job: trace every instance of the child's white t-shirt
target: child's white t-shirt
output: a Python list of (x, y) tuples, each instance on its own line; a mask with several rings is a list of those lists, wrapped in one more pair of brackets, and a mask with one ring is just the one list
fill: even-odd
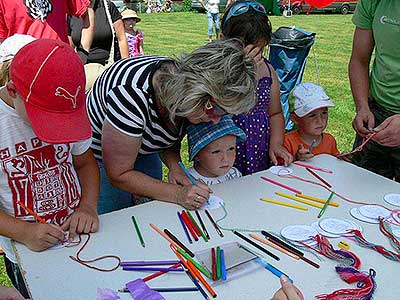
[(193, 167), (188, 169), (188, 171), (194, 178), (199, 180), (208, 185), (211, 185), (221, 183), (237, 178), (241, 177), (242, 175), (241, 173), (237, 168), (233, 167), (224, 175), (217, 177), (205, 177), (201, 175), (200, 175)]
[[(86, 152), (91, 144), (91, 139), (75, 143), (63, 144), (49, 144), (42, 141), (35, 135), (31, 127), (20, 118), (16, 111), (0, 99), (0, 209), (10, 215), (22, 220), (34, 221), (36, 220), (16, 202), (20, 201), (48, 222), (59, 225), (63, 224), (79, 203), (81, 195), (81, 187), (72, 161), (73, 155), (80, 155)], [(11, 240), (0, 235), (0, 243), (10, 261), (17, 262), (11, 247)]]
[(206, 10), (211, 13), (215, 14), (219, 13), (219, 6), (220, 0), (206, 0), (205, 3)]

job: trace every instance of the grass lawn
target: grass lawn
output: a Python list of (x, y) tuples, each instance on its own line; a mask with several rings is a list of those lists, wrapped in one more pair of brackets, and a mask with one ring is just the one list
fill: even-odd
[[(297, 26), (307, 31), (316, 32), (316, 43), (314, 47), (320, 71), (320, 82), (337, 107), (330, 109), (330, 118), (328, 131), (336, 137), (340, 151), (349, 150), (352, 145), (354, 134), (351, 124), (354, 113), (354, 106), (350, 90), (347, 71), (347, 66), (351, 52), (352, 36), (354, 28), (351, 22), (351, 15), (316, 14), (308, 16), (304, 15), (298, 15), (288, 18), (272, 16), (271, 20), (274, 30), (281, 26)], [(207, 41), (207, 31), (206, 14), (192, 13), (183, 13), (141, 14), (142, 21), (137, 25), (145, 33), (145, 53), (151, 55), (158, 55), (174, 57), (183, 52), (189, 52)], [(317, 82), (317, 74), (312, 51), (305, 70), (303, 81)], [(3, 260), (0, 258), (0, 284), (10, 284), (4, 269)], [(187, 162), (186, 144), (184, 144), (182, 153), (183, 161)]]

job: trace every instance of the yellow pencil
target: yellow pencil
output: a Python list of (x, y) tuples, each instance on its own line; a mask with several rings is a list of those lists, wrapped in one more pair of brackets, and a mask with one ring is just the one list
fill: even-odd
[(307, 207), (300, 206), (284, 202), (282, 202), (266, 198), (260, 198), (262, 201), (275, 204), (289, 207), (305, 211), (309, 210), (308, 209)]
[[(326, 200), (319, 198), (314, 197), (302, 194), (296, 194), (296, 196), (302, 198), (310, 200), (321, 203), (325, 203), (326, 201)], [(331, 202), (328, 204), (335, 207), (339, 207), (340, 204), (336, 202)]]
[(301, 203), (305, 204), (322, 209), (323, 207), (323, 205), (317, 204), (313, 202), (306, 200), (304, 200), (300, 198), (286, 194), (279, 192), (275, 192), (275, 194), (279, 195), (279, 196), (287, 198)]

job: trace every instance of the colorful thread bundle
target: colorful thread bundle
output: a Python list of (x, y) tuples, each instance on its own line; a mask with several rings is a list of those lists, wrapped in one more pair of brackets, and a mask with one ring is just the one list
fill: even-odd
[(400, 252), (400, 244), (399, 240), (395, 237), (392, 231), (390, 224), (387, 222), (382, 218), (380, 218), (379, 221), (379, 228), (382, 233), (387, 237), (388, 237), (393, 248), (395, 248), (397, 252)]
[(326, 237), (318, 234), (315, 239), (317, 242), (316, 251), (326, 257), (340, 262), (342, 264), (335, 267), (336, 271), (342, 280), (349, 284), (357, 282), (357, 288), (345, 289), (341, 289), (328, 294), (317, 295), (316, 298), (322, 300), (371, 300), (376, 287), (375, 278), (376, 273), (372, 268), (367, 274), (358, 270), (361, 264), (360, 259), (353, 253), (349, 251), (340, 249), (334, 249)]

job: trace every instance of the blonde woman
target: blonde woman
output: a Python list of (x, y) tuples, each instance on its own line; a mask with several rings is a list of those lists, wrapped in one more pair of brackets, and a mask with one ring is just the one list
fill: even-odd
[[(99, 200), (99, 214), (133, 205), (131, 198), (132, 194), (179, 204), (188, 209), (198, 208), (209, 198), (210, 190), (206, 185), (193, 186), (178, 165), (180, 158), (180, 143), (188, 123), (194, 124), (211, 121), (218, 122), (223, 115), (245, 113), (254, 106), (257, 81), (253, 60), (246, 56), (241, 43), (237, 40), (222, 41), (218, 40), (206, 45), (179, 59), (174, 60), (169, 58), (146, 56), (141, 56), (120, 61), (116, 63), (98, 78), (88, 96), (88, 109), (93, 131), (93, 139), (92, 148), (98, 160), (102, 174), (101, 193)], [(161, 163), (157, 154), (161, 154), (163, 161), (169, 169), (169, 183), (161, 182)]]

